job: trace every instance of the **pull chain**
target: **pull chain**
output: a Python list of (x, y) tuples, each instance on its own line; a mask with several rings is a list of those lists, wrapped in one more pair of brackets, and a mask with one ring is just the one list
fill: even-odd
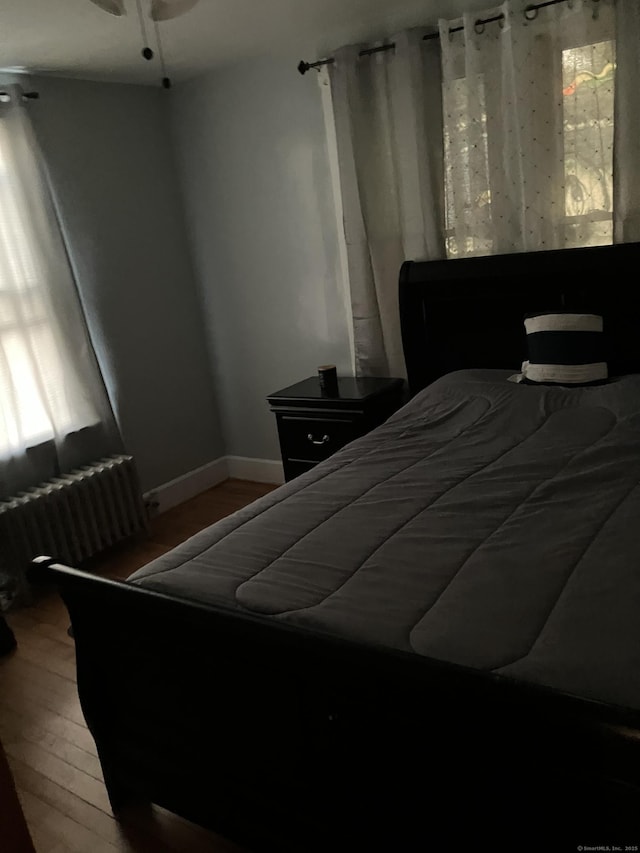
[(154, 19), (154, 24), (159, 57), (161, 66), (162, 80), (162, 84), (163, 88), (167, 89), (171, 88), (171, 80), (167, 74), (164, 54), (158, 21)]
[(136, 3), (143, 46), (141, 53), (145, 60), (152, 60), (154, 56), (153, 50), (148, 45), (146, 30), (141, 4), (141, 0), (136, 0)]

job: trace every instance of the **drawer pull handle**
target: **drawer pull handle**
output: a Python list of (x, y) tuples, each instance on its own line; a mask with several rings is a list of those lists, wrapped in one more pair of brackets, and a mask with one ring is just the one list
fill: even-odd
[(322, 445), (330, 441), (330, 435), (324, 434), (322, 438), (318, 440), (314, 439), (313, 434), (309, 433), (307, 437), (310, 442), (315, 445)]

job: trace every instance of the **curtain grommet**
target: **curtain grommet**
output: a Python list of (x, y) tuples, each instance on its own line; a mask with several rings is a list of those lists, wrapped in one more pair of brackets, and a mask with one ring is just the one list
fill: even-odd
[(485, 29), (485, 24), (482, 20), (478, 19), (477, 19), (474, 24), (474, 29), (476, 33), (476, 34), (481, 35), (484, 33)]
[(528, 5), (524, 10), (523, 14), (527, 21), (532, 21), (536, 19), (538, 15), (538, 8), (533, 5)]

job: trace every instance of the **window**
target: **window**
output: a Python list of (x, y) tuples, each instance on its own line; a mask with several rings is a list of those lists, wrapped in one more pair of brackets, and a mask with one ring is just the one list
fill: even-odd
[[(613, 242), (613, 165), (615, 42), (612, 38), (574, 45), (569, 41), (570, 25), (556, 31), (545, 27), (536, 32), (520, 30), (503, 42), (499, 33), (488, 31), (469, 44), (459, 35), (445, 45), (445, 71), (443, 83), (446, 251), (449, 257), (541, 249), (600, 245)], [(587, 38), (592, 40), (599, 21), (590, 18)]]
[[(493, 248), (486, 101), (484, 79), (478, 75), (470, 86), (467, 77), (459, 77), (451, 82), (444, 93), (444, 101), (450, 120), (444, 122), (445, 162), (445, 206), (446, 248), (448, 256), (490, 254)], [(473, 97), (478, 101), (474, 106), (472, 102)]]
[(30, 186), (25, 185), (15, 170), (26, 163), (19, 139), (16, 148), (8, 128), (0, 120), (0, 460), (27, 448), (70, 432), (97, 420), (94, 409), (81, 391), (77, 373), (54, 308), (51, 279), (70, 273), (62, 268), (54, 250), (54, 241), (47, 242), (48, 228), (42, 229), (44, 211), (39, 193), (40, 176), (36, 173)]
[(609, 40), (595, 44), (564, 50), (562, 56), (563, 90), (563, 115), (566, 246), (587, 246), (611, 243), (613, 231), (613, 151), (615, 60), (615, 43)]

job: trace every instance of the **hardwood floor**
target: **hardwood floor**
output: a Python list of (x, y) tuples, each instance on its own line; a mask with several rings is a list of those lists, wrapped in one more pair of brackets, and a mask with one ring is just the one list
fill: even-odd
[[(19, 644), (15, 652), (0, 660), (0, 736), (37, 853), (114, 853), (120, 851), (143, 853), (239, 853), (239, 847), (160, 808), (130, 810), (124, 819), (116, 823), (110, 808), (93, 740), (85, 724), (76, 693), (74, 643), (67, 633), (69, 622), (65, 607), (56, 593), (47, 593), (31, 606), (5, 614)], [(91, 570), (121, 579), (213, 522), (228, 515), (271, 491), (275, 486), (230, 480), (151, 520), (149, 537), (115, 549), (91, 564)]]

